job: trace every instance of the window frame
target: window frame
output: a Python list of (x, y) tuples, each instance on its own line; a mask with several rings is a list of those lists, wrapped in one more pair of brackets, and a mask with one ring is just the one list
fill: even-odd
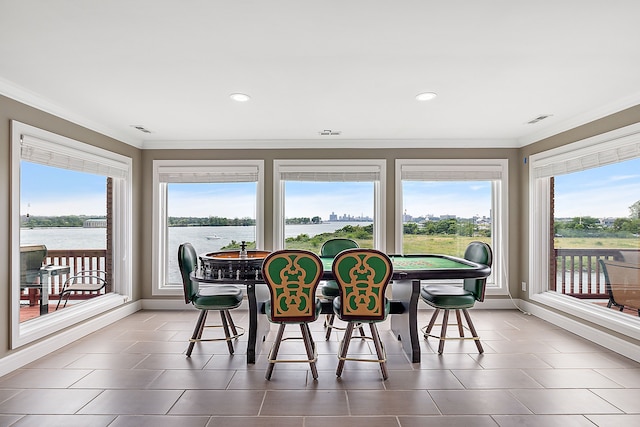
[[(90, 318), (127, 303), (132, 297), (132, 267), (130, 262), (132, 255), (132, 158), (122, 155), (13, 120), (11, 126), (11, 319), (11, 349), (19, 347), (84, 321)], [(23, 139), (33, 140), (32, 150), (37, 152), (40, 145), (46, 152), (70, 159), (68, 169), (91, 173), (89, 170), (81, 170), (80, 163), (91, 164), (99, 175), (110, 176), (117, 175), (113, 180), (113, 281), (111, 293), (93, 298), (78, 305), (25, 322), (19, 323), (20, 275), (19, 249), (20, 245), (20, 163), (23, 158), (22, 153)], [(35, 163), (45, 164), (42, 160)]]
[[(273, 249), (276, 250), (285, 248), (285, 214), (284, 210), (285, 202), (285, 182), (284, 175), (291, 173), (297, 173), (309, 175), (315, 172), (321, 175), (327, 175), (344, 176), (361, 174), (365, 175), (372, 174), (379, 176), (377, 180), (373, 180), (374, 188), (373, 236), (374, 248), (382, 250), (386, 247), (386, 159), (354, 159), (348, 160), (340, 159), (307, 160), (275, 159), (274, 163), (273, 182), (273, 195), (274, 199), (273, 206), (274, 213), (273, 234)], [(324, 182), (320, 178), (317, 182)]]
[(168, 256), (175, 256), (175, 254), (168, 254), (167, 197), (168, 182), (161, 181), (161, 174), (170, 172), (171, 174), (182, 175), (227, 173), (231, 175), (241, 169), (254, 169), (257, 176), (256, 201), (256, 249), (263, 249), (264, 241), (264, 160), (153, 160), (153, 215), (152, 226), (153, 230), (152, 243), (152, 296), (177, 296), (183, 294), (183, 283), (168, 283), (166, 275), (167, 270), (165, 262)]
[(554, 292), (549, 290), (549, 280), (548, 267), (550, 256), (549, 232), (550, 222), (550, 177), (558, 174), (575, 172), (640, 157), (640, 123), (621, 128), (553, 149), (533, 154), (529, 158), (529, 204), (530, 208), (529, 223), (529, 287), (525, 294), (533, 301), (576, 317), (599, 325), (635, 339), (640, 339), (640, 319), (618, 313), (614, 310)]
[(505, 295), (509, 293), (508, 278), (509, 252), (509, 231), (508, 198), (509, 192), (508, 159), (396, 159), (396, 174), (395, 233), (396, 237), (395, 244), (395, 253), (402, 253), (403, 243), (403, 182), (402, 178), (403, 168), (410, 169), (418, 173), (438, 175), (438, 181), (459, 181), (466, 180), (491, 181), (492, 191), (491, 207), (492, 211), (492, 240), (493, 260), (492, 272), (487, 282), (487, 295)]

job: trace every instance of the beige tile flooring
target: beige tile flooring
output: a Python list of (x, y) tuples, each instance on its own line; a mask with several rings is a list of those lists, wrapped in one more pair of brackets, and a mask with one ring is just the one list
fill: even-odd
[[(640, 424), (640, 364), (605, 349), (539, 319), (513, 310), (475, 310), (471, 313), (486, 350), (480, 356), (472, 342), (447, 341), (444, 355), (437, 355), (435, 340), (422, 341), (421, 364), (412, 364), (407, 360), (385, 322), (379, 325), (388, 356), (390, 378), (383, 382), (377, 364), (348, 362), (341, 380), (335, 377), (339, 332), (326, 342), (321, 318), (311, 326), (318, 350), (319, 380), (313, 381), (307, 364), (278, 364), (270, 382), (264, 379), (266, 363), (264, 351), (254, 366), (245, 364), (246, 335), (236, 341), (237, 354), (229, 356), (224, 342), (198, 343), (190, 360), (183, 355), (198, 313), (194, 311), (140, 311), (0, 379), (0, 426), (157, 426), (244, 426), (311, 427), (333, 425), (377, 427), (452, 426), (636, 426)], [(303, 344), (288, 340), (281, 349), (281, 356), (301, 356)], [(353, 341), (353, 350), (370, 353), (370, 342)], [(237, 324), (247, 325), (247, 311), (233, 311)], [(421, 326), (427, 323), (431, 310), (420, 310)], [(273, 325), (270, 340), (276, 334)]]

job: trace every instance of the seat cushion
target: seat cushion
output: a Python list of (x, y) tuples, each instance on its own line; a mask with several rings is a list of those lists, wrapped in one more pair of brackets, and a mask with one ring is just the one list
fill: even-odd
[(200, 287), (197, 294), (193, 300), (194, 306), (199, 309), (208, 309), (213, 310), (230, 309), (238, 307), (241, 303), (243, 298), (242, 288), (232, 285), (213, 285), (215, 286)]
[[(271, 299), (265, 301), (264, 306), (265, 313), (270, 321), (273, 321), (270, 315), (271, 311)], [(320, 300), (316, 298), (315, 305), (316, 303), (315, 311), (315, 315), (314, 320), (316, 320), (320, 313), (322, 308), (322, 304)], [(283, 323), (290, 324), (304, 323), (305, 322), (295, 321), (296, 320), (286, 321), (279, 320), (275, 322), (279, 324)]]
[(427, 285), (422, 287), (421, 292), (421, 298), (428, 304), (436, 308), (447, 309), (458, 309), (469, 308), (473, 306), (476, 300), (473, 294), (461, 287), (448, 285)]
[(338, 296), (339, 294), (339, 290), (337, 282), (333, 280), (329, 280), (324, 282), (322, 287), (321, 289), (322, 295), (326, 298), (334, 298)]

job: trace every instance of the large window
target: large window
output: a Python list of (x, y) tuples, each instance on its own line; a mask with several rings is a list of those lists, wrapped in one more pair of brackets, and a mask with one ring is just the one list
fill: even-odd
[(307, 249), (317, 253), (323, 241), (333, 236), (354, 238), (362, 247), (384, 248), (384, 202), (385, 194), (383, 184), (384, 180), (385, 162), (380, 160), (276, 160), (274, 167), (274, 204), (275, 208), (274, 241), (275, 248), (288, 248)]
[[(131, 257), (131, 162), (129, 158), (17, 122), (12, 122), (12, 265), (12, 347), (19, 346), (123, 304), (131, 295), (131, 267), (128, 261)], [(69, 297), (67, 308), (58, 307), (64, 280), (85, 270), (92, 270), (91, 276), (99, 276), (105, 285), (95, 292), (73, 292), (65, 295)]]
[(494, 252), (494, 263), (487, 287), (493, 292), (506, 292), (507, 219), (506, 213), (507, 191), (507, 160), (431, 160), (397, 159), (396, 164), (397, 185), (396, 218), (396, 249), (405, 254), (428, 253), (438, 253), (462, 257), (470, 241), (479, 240), (490, 244)]
[(178, 246), (186, 241), (192, 244), (199, 253), (209, 253), (224, 249), (237, 248), (244, 241), (249, 249), (262, 249), (263, 241), (262, 199), (263, 189), (263, 161), (164, 161), (153, 161), (154, 179), (154, 267), (153, 271), (154, 295), (176, 295), (182, 293), (182, 283), (177, 261)]
[(530, 295), (532, 299), (621, 332), (639, 338), (637, 311), (631, 316), (607, 307), (609, 296), (600, 260), (615, 260), (637, 268), (640, 248), (638, 221), (640, 202), (640, 125), (634, 125), (535, 155), (530, 157), (530, 202), (531, 206), (530, 227)]

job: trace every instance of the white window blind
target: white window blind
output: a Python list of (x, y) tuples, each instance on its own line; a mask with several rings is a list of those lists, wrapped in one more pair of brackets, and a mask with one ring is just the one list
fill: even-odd
[[(106, 158), (91, 152), (83, 150), (85, 146), (80, 143), (69, 143), (68, 145), (60, 142), (52, 142), (30, 135), (22, 133), (20, 138), (21, 148), (20, 156), (22, 160), (49, 166), (117, 178), (127, 178), (129, 170), (129, 164), (123, 161), (121, 162), (112, 158)], [(98, 150), (94, 147), (91, 147), (93, 151)]]
[(287, 181), (332, 182), (367, 182), (380, 180), (380, 167), (373, 165), (361, 165), (363, 166), (352, 165), (347, 168), (338, 168), (335, 166), (314, 166), (311, 168), (300, 165), (284, 165), (280, 167), (280, 179)]
[[(600, 146), (589, 149), (577, 151), (561, 154), (538, 160), (532, 164), (534, 178), (546, 178), (559, 175), (572, 173), (599, 167), (608, 165), (640, 157), (640, 141), (625, 144), (618, 140), (616, 143), (604, 143)], [(637, 135), (634, 139), (638, 140), (640, 137)]]
[(210, 166), (191, 166), (186, 168), (178, 166), (158, 166), (158, 181), (164, 183), (210, 183), (243, 182), (258, 182), (259, 172), (258, 166), (244, 166), (234, 165), (230, 166), (212, 165)]
[(500, 180), (503, 176), (502, 165), (474, 165), (471, 167), (468, 165), (453, 165), (449, 164), (445, 165), (405, 165), (401, 165), (401, 179), (411, 181), (475, 181)]

